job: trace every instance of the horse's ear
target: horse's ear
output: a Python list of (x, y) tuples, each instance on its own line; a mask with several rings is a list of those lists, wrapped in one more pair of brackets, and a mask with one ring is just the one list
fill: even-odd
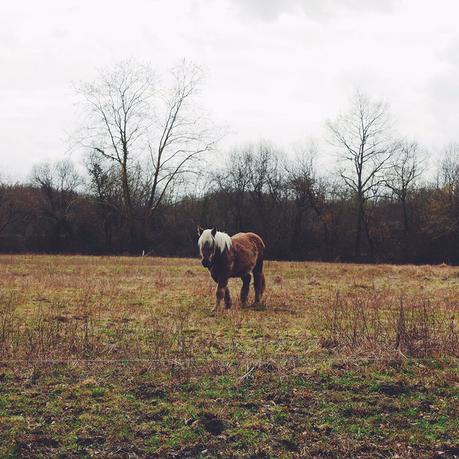
[(215, 237), (217, 230), (216, 228), (212, 228), (211, 233), (213, 237)]
[(204, 230), (199, 224), (197, 227), (197, 232), (198, 236), (202, 236), (201, 235)]

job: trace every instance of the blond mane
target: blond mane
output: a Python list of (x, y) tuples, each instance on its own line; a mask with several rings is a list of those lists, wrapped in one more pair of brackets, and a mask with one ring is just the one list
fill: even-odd
[(230, 248), (232, 245), (231, 237), (226, 233), (218, 231), (216, 232), (215, 236), (212, 236), (212, 229), (205, 229), (202, 233), (198, 241), (198, 245), (202, 255), (202, 248), (206, 243), (210, 245), (210, 247), (215, 247), (221, 253), (223, 253), (225, 249)]

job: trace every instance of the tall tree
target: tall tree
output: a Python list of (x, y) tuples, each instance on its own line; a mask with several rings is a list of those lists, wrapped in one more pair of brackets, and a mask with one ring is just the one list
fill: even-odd
[(84, 98), (88, 122), (81, 135), (81, 140), (84, 146), (118, 165), (118, 170), (123, 196), (123, 206), (125, 221), (128, 227), (130, 249), (134, 241), (134, 222), (133, 207), (130, 178), (130, 169), (135, 161), (135, 154), (141, 152), (147, 143), (145, 138), (152, 124), (151, 102), (155, 94), (156, 80), (150, 68), (133, 61), (125, 61), (117, 64), (112, 68), (101, 70), (97, 80), (80, 86), (79, 92)]
[(240, 150), (233, 150), (230, 154), (223, 168), (219, 168), (213, 175), (213, 179), (216, 184), (217, 190), (223, 194), (225, 198), (225, 209), (232, 214), (231, 225), (235, 231), (241, 231), (245, 230), (245, 220), (247, 195), (250, 187), (253, 157), (252, 152), (246, 149)]
[(441, 233), (448, 234), (451, 239), (456, 241), (456, 245), (459, 245), (457, 236), (459, 235), (459, 144), (451, 144), (446, 149), (440, 164), (440, 191), (439, 195), (443, 202), (439, 209), (439, 214), (443, 216), (438, 220), (443, 223)]
[(122, 192), (124, 221), (128, 229), (129, 247), (133, 251), (137, 243), (135, 227), (136, 209), (141, 207), (142, 223), (147, 224), (149, 219), (165, 198), (176, 180), (193, 171), (197, 157), (212, 148), (215, 142), (211, 137), (211, 131), (204, 127), (204, 118), (194, 103), (194, 98), (200, 78), (200, 72), (197, 67), (184, 62), (172, 70), (169, 82), (164, 83), (153, 71), (151, 67), (134, 61), (124, 61), (111, 68), (100, 71), (97, 81), (80, 86), (79, 91), (84, 98), (86, 112), (89, 116), (89, 121), (80, 135), (84, 146), (117, 165)]
[(353, 99), (350, 110), (327, 123), (333, 142), (339, 149), (339, 157), (342, 161), (343, 167), (340, 174), (345, 184), (351, 191), (355, 197), (356, 213), (354, 254), (358, 259), (361, 254), (362, 231), (366, 225), (367, 240), (371, 244), (366, 211), (366, 204), (368, 200), (377, 196), (379, 188), (383, 185), (385, 180), (384, 175), (396, 148), (391, 136), (390, 122), (387, 107), (384, 103), (373, 101), (361, 93), (357, 93)]
[(265, 226), (269, 218), (268, 200), (275, 201), (280, 195), (279, 159), (275, 148), (267, 142), (258, 142), (260, 143), (241, 146), (231, 151), (224, 166), (220, 168), (212, 175), (218, 191), (224, 194), (228, 210), (232, 212), (234, 228), (238, 231), (242, 231), (246, 228), (248, 208), (252, 204), (259, 221), (258, 228)]
[(169, 87), (161, 89), (158, 93), (157, 108), (158, 115), (155, 120), (148, 146), (151, 165), (151, 172), (147, 181), (147, 201), (146, 205), (149, 216), (153, 215), (175, 183), (188, 175), (203, 171), (201, 162), (203, 154), (213, 149), (218, 139), (216, 133), (198, 106), (196, 99), (202, 78), (202, 72), (200, 68), (184, 61), (179, 65), (171, 70), (170, 75), (171, 83)]
[(57, 251), (68, 249), (65, 245), (67, 240), (71, 239), (73, 235), (73, 231), (71, 222), (73, 209), (79, 198), (78, 189), (81, 183), (81, 179), (72, 162), (66, 160), (62, 160), (51, 163), (45, 163), (35, 166), (32, 171), (32, 184), (40, 188), (41, 194), (39, 202), (39, 211), (42, 217), (50, 226), (48, 250)]
[(19, 219), (19, 214), (15, 208), (15, 202), (12, 195), (13, 187), (7, 183), (0, 180), (0, 237), (4, 231), (16, 221)]
[(459, 143), (451, 143), (446, 149), (442, 158), (440, 166), (440, 179), (441, 185), (450, 195), (452, 197), (457, 194), (459, 194)]
[(391, 166), (387, 172), (386, 181), (386, 185), (392, 192), (401, 206), (403, 218), (403, 229), (405, 250), (407, 250), (409, 242), (410, 223), (409, 219), (408, 204), (409, 196), (414, 191), (417, 180), (422, 173), (422, 162), (419, 156), (419, 145), (415, 142), (402, 141), (399, 145), (393, 160)]
[(323, 232), (323, 241), (325, 245), (325, 255), (329, 256), (329, 233), (328, 218), (326, 210), (327, 189), (328, 185), (325, 179), (317, 176), (315, 162), (315, 158), (317, 154), (316, 148), (313, 144), (307, 152), (302, 151), (288, 166), (288, 170), (287, 185), (296, 210), (293, 222), (291, 245), (292, 252), (297, 249), (297, 243), (301, 230), (301, 225), (304, 213), (310, 208), (314, 212), (321, 224)]
[(122, 195), (117, 178), (117, 175), (110, 166), (106, 164), (107, 161), (95, 154), (90, 154), (87, 160), (86, 167), (89, 177), (88, 189), (95, 204), (96, 213), (103, 227), (104, 243), (104, 250), (110, 253), (113, 249), (113, 237), (115, 225), (119, 231), (119, 223), (122, 212), (121, 211)]

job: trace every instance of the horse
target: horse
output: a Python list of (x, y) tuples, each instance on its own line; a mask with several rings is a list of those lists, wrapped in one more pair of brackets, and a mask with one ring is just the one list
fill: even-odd
[(265, 279), (263, 271), (263, 258), (265, 245), (261, 237), (254, 233), (237, 233), (231, 237), (227, 234), (216, 230), (216, 228), (204, 229), (198, 226), (198, 246), (202, 258), (201, 262), (203, 266), (209, 270), (212, 278), (217, 283), (216, 296), (216, 303), (212, 312), (218, 311), (223, 298), (226, 310), (232, 307), (232, 301), (228, 285), (229, 278), (241, 277), (242, 285), (240, 295), (241, 307), (246, 307), (252, 273), (254, 279), (255, 303), (260, 303), (265, 289)]

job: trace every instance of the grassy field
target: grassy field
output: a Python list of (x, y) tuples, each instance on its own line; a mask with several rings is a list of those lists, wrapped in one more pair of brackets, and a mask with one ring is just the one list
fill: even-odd
[[(210, 312), (214, 302), (214, 284), (198, 260), (182, 259), (94, 257), (0, 256), (0, 457), (76, 457), (98, 455), (105, 457), (453, 457), (459, 456), (459, 351), (458, 330), (459, 308), (459, 267), (406, 266), (271, 262), (266, 263), (267, 290), (264, 304), (241, 310), (236, 308), (217, 315)], [(229, 283), (234, 297), (238, 296), (240, 280)]]

